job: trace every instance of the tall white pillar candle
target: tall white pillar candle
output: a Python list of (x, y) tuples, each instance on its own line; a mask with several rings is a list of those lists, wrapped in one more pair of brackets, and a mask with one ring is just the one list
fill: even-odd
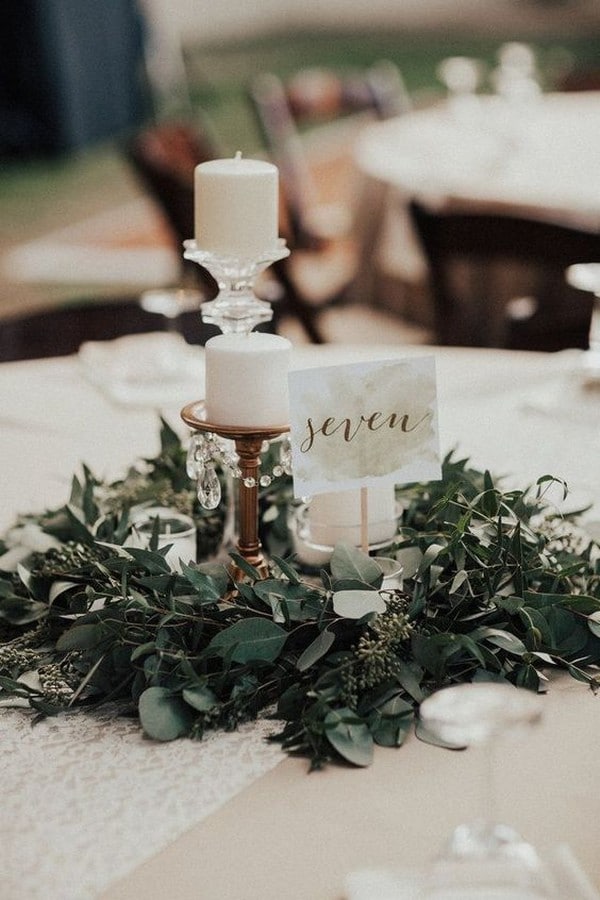
[[(333, 547), (338, 541), (359, 547), (361, 543), (361, 514), (360, 489), (329, 493), (315, 494), (311, 499), (308, 507), (307, 518), (310, 540), (316, 544)], [(386, 485), (381, 487), (368, 488), (368, 540), (371, 545), (393, 540), (397, 530), (397, 516), (394, 485)]]
[(276, 246), (278, 237), (278, 171), (276, 166), (264, 161), (243, 158), (239, 152), (234, 158), (213, 160), (198, 165), (195, 169), (195, 238), (199, 248), (217, 255), (255, 259)]
[(256, 332), (245, 334), (221, 334), (210, 339), (205, 345), (205, 361), (206, 369), (205, 392), (206, 417), (209, 422), (219, 425), (250, 427), (280, 426), (289, 423), (288, 373), (291, 349), (290, 341), (281, 336)]

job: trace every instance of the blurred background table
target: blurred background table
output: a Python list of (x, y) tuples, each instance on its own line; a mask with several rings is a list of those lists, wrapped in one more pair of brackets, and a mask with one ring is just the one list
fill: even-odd
[[(363, 220), (377, 223), (368, 230), (363, 247), (363, 284), (372, 286), (383, 279), (391, 296), (394, 282), (418, 285), (428, 278), (427, 262), (412, 225), (407, 205), (414, 199), (431, 208), (449, 211), (524, 217), (576, 228), (597, 235), (600, 231), (600, 188), (597, 177), (600, 156), (600, 91), (542, 94), (528, 101), (510, 103), (501, 97), (476, 95), (462, 107), (447, 101), (384, 122), (372, 123), (363, 129), (355, 145), (355, 162), (368, 181)], [(431, 316), (430, 309), (411, 309), (413, 315), (427, 323)]]

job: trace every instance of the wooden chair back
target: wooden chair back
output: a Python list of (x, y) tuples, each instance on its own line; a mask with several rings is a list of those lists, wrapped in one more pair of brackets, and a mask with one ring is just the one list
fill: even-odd
[(553, 351), (571, 347), (587, 348), (593, 302), (590, 296), (570, 288), (565, 279), (565, 269), (576, 262), (594, 262), (600, 260), (600, 234), (539, 220), (475, 212), (432, 211), (417, 203), (411, 203), (411, 216), (428, 264), (434, 316), (435, 339), (442, 345), (484, 346)]

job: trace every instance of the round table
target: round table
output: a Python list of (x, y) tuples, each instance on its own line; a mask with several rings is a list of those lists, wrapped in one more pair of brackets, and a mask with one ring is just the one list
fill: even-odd
[[(593, 231), (600, 230), (600, 92), (543, 94), (529, 103), (511, 104), (497, 96), (482, 96), (462, 111), (446, 101), (393, 119), (364, 126), (354, 145), (354, 163), (367, 182), (362, 193), (362, 207), (356, 218), (362, 250), (358, 295), (376, 292), (380, 273), (392, 281), (419, 284), (426, 278), (427, 268), (408, 215), (408, 202), (414, 198), (427, 205), (538, 218)], [(428, 313), (414, 310), (417, 321)]]
[[(182, 741), (159, 745), (144, 739), (135, 722), (82, 715), (53, 718), (31, 729), (29, 716), (15, 710), (1, 710), (3, 802), (0, 808), (0, 834), (4, 850), (2, 886), (10, 900), (132, 900), (139, 897), (268, 900), (338, 900), (348, 871), (367, 866), (421, 863), (428, 859), (453, 827), (476, 809), (482, 777), (468, 753), (449, 753), (410, 739), (400, 751), (378, 750), (371, 769), (356, 771), (339, 765), (309, 776), (306, 760), (284, 758), (278, 745), (264, 743), (264, 722), (230, 734), (213, 734), (203, 742)], [(506, 476), (507, 483), (522, 487), (541, 475), (554, 474), (573, 483), (574, 498), (600, 501), (600, 403), (584, 393), (572, 376), (581, 358), (580, 353), (555, 355), (449, 348), (321, 346), (294, 347), (293, 363), (296, 368), (420, 354), (436, 357), (441, 450), (455, 448), (475, 465)], [(98, 475), (118, 477), (133, 460), (158, 451), (158, 408), (117, 405), (99, 383), (91, 383), (77, 357), (0, 364), (0, 457), (4, 474), (0, 491), (0, 519), (4, 530), (17, 514), (65, 503), (72, 473), (85, 461)], [(595, 823), (599, 821), (600, 725), (596, 700), (585, 685), (560, 677), (546, 699), (543, 726), (497, 763), (504, 788), (499, 812), (542, 848), (567, 841), (596, 885), (600, 885)], [(181, 407), (202, 394), (200, 378), (162, 405), (160, 412), (179, 429)]]

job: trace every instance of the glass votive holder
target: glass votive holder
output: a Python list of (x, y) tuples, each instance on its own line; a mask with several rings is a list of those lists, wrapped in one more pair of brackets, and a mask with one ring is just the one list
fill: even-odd
[(169, 547), (165, 557), (172, 570), (181, 571), (181, 561), (187, 563), (196, 561), (196, 548), (197, 532), (195, 524), (192, 518), (170, 508), (154, 506), (142, 508), (131, 514), (132, 531), (126, 546), (148, 549), (158, 518), (158, 549)]
[(393, 557), (374, 556), (374, 560), (381, 569), (383, 573), (383, 581), (381, 586), (381, 590), (403, 590), (403, 573), (404, 571), (402, 563), (397, 559)]
[[(301, 564), (309, 569), (318, 570), (328, 565), (336, 543), (345, 543), (356, 547), (360, 546), (359, 529), (356, 525), (329, 527), (327, 531), (315, 527), (308, 515), (308, 504), (303, 504), (292, 510), (288, 518), (288, 525), (294, 552)], [(379, 522), (370, 522), (368, 552), (384, 551), (393, 544), (397, 528), (396, 519)], [(320, 540), (325, 534), (330, 537), (331, 542)]]

